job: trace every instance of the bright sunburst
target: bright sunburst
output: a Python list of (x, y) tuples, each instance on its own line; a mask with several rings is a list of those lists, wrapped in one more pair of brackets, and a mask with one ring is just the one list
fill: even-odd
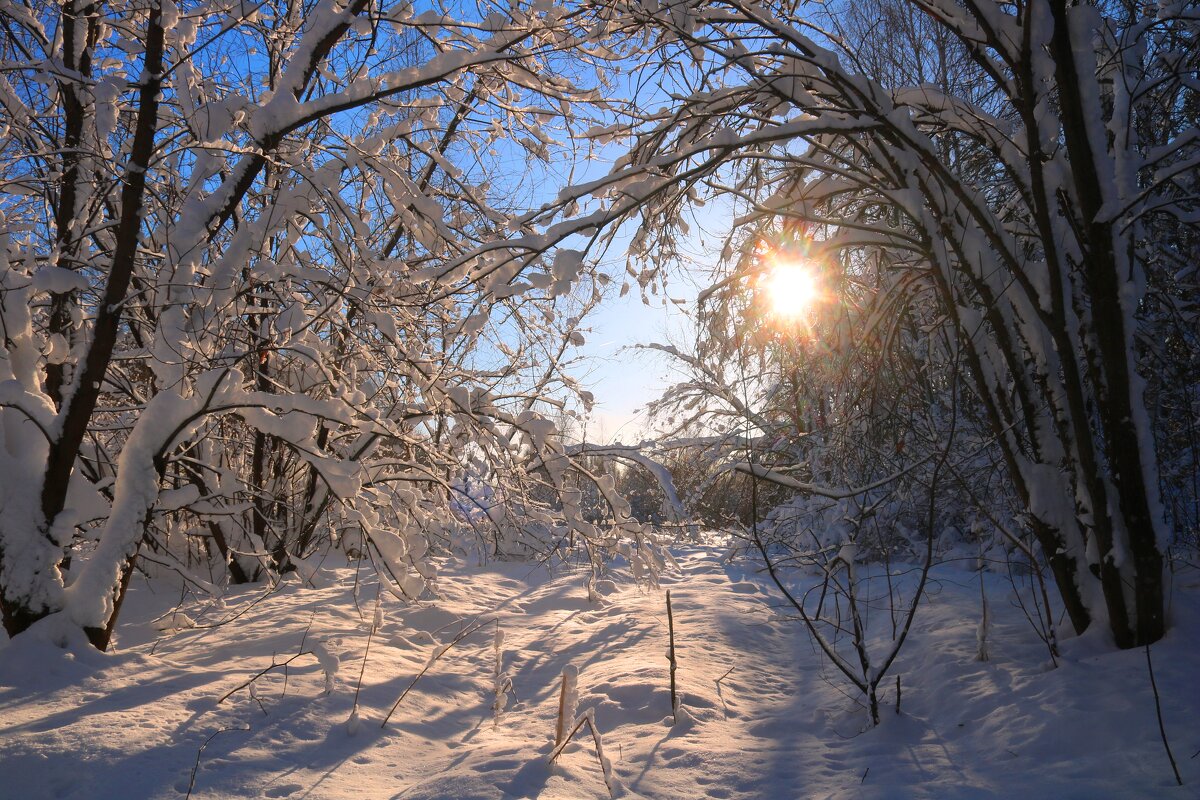
[(772, 312), (778, 317), (793, 319), (805, 316), (810, 312), (820, 296), (820, 285), (816, 274), (811, 266), (802, 261), (788, 260), (775, 260), (771, 265), (770, 269), (764, 277), (762, 285)]

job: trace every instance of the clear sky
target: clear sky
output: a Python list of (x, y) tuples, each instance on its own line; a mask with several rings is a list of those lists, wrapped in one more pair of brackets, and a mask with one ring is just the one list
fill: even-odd
[[(582, 351), (588, 357), (581, 372), (584, 385), (594, 394), (596, 401), (589, 423), (587, 435), (589, 440), (598, 442), (619, 441), (636, 444), (650, 431), (647, 415), (640, 412), (647, 403), (661, 395), (678, 378), (671, 378), (672, 369), (661, 353), (635, 350), (636, 345), (654, 342), (680, 341), (690, 328), (690, 320), (673, 303), (664, 303), (662, 296), (651, 296), (651, 305), (644, 305), (636, 289), (620, 299), (614, 296), (584, 323), (591, 328)], [(683, 291), (679, 293), (692, 304), (695, 290)]]
[(604, 263), (604, 271), (614, 276), (611, 295), (583, 324), (591, 329), (582, 353), (589, 358), (580, 373), (584, 384), (595, 395), (596, 403), (588, 429), (588, 439), (597, 442), (620, 441), (629, 445), (647, 437), (653, 430), (647, 415), (638, 411), (683, 377), (665, 354), (636, 350), (636, 345), (657, 342), (687, 348), (694, 336), (693, 319), (698, 291), (708, 286), (732, 216), (728, 202), (714, 202), (688, 218), (690, 232), (678, 248), (691, 263), (687, 270), (673, 269), (668, 277), (666, 294), (649, 295), (650, 305), (645, 305), (635, 285), (624, 298), (617, 297), (624, 267), (624, 254), (616, 244)]

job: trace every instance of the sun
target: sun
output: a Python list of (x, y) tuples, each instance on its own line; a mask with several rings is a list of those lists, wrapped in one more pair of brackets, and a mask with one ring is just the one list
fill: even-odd
[(761, 284), (765, 292), (767, 301), (774, 315), (786, 319), (796, 319), (807, 315), (820, 298), (820, 284), (816, 273), (812, 266), (804, 261), (786, 260), (773, 261)]

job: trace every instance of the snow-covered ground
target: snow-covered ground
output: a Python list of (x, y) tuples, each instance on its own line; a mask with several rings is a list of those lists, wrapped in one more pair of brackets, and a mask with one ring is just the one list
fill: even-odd
[[(902, 713), (895, 714), (889, 689), (882, 725), (872, 730), (850, 687), (827, 663), (749, 563), (724, 564), (721, 549), (692, 545), (674, 550), (681, 569), (663, 576), (661, 590), (637, 586), (618, 575), (599, 584), (600, 600), (590, 603), (581, 576), (522, 564), (442, 564), (438, 599), (405, 607), (387, 598), (363, 668), (374, 612), (375, 584), (359, 574), (356, 609), (352, 567), (324, 573), (323, 589), (288, 583), (266, 597), (261, 587), (232, 592), (222, 604), (184, 608), (200, 627), (163, 634), (152, 620), (173, 606), (173, 599), (135, 586), (113, 654), (101, 655), (76, 642), (59, 648), (48, 631), (34, 631), (0, 648), (0, 797), (21, 800), (48, 798), (273, 798), (587, 798), (608, 796), (591, 739), (583, 736), (549, 767), (564, 667), (578, 669), (579, 711), (592, 707), (619, 795), (650, 798), (1197, 797), (1200, 784), (1200, 702), (1196, 684), (1200, 635), (1200, 574), (1176, 575), (1169, 636), (1152, 650), (1167, 730), (1186, 785), (1176, 787), (1160, 740), (1144, 651), (1116, 652), (1093, 636), (1065, 641), (1059, 668), (1050, 670), (1045, 648), (1010, 600), (1012, 589), (1002, 577), (989, 575), (986, 584), (992, 615), (989, 662), (976, 660), (980, 576), (948, 566), (936, 569), (913, 634), (893, 669), (902, 676)], [(671, 727), (664, 592), (672, 590), (683, 706), (679, 723)], [(504, 633), (502, 671), (514, 689), (500, 720), (494, 718), (495, 624), (473, 625), (494, 618)], [(385, 729), (379, 721), (436, 653), (458, 637), (402, 700)], [(300, 652), (315, 649), (219, 701), (264, 668)], [(360, 720), (349, 725), (361, 670)]]

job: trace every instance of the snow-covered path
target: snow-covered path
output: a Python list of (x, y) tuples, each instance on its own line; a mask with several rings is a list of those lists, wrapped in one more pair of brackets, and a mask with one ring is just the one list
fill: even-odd
[[(159, 635), (148, 622), (173, 602), (141, 591), (133, 596), (117, 654), (102, 655), (26, 637), (0, 650), (0, 798), (20, 800), (192, 797), (197, 798), (587, 798), (607, 796), (599, 765), (586, 736), (548, 767), (563, 667), (578, 669), (580, 710), (592, 707), (617, 779), (627, 796), (654, 798), (963, 797), (1192, 797), (1191, 786), (1175, 789), (1158, 736), (1142, 652), (1116, 653), (1087, 637), (1067, 642), (1060, 668), (1047, 671), (1045, 650), (1007, 598), (1012, 589), (998, 576), (986, 577), (994, 615), (988, 663), (976, 661), (979, 573), (938, 569), (909, 644), (893, 669), (903, 678), (903, 714), (894, 714), (890, 690), (882, 726), (868, 731), (862, 707), (793, 620), (781, 616), (763, 578), (744, 562), (723, 563), (721, 549), (694, 546), (675, 549), (678, 564), (655, 590), (622, 579), (599, 582), (600, 602), (589, 603), (582, 576), (515, 564), (443, 567), (438, 600), (405, 607), (384, 599), (384, 624), (372, 640), (359, 695), (362, 721), (352, 733), (348, 725), (373, 615), (374, 583), (359, 582), (360, 609), (352, 603), (353, 569), (337, 570), (320, 589), (244, 590), (219, 606), (187, 609), (201, 625), (240, 615), (228, 625)], [(1178, 587), (1171, 635), (1156, 648), (1156, 676), (1185, 780), (1200, 785), (1200, 729), (1194, 683), (1200, 627), (1196, 585)], [(378, 722), (435, 653), (476, 620), (495, 618), (505, 635), (503, 668), (515, 691), (498, 725), (493, 722), (494, 624), (487, 624), (447, 649), (407, 695), (384, 730)], [(684, 712), (678, 725), (670, 726), (665, 588), (672, 591)], [(323, 646), (339, 662), (303, 655), (218, 704), (218, 699), (264, 668), (297, 653), (302, 641)], [(327, 694), (326, 669), (335, 673)]]

